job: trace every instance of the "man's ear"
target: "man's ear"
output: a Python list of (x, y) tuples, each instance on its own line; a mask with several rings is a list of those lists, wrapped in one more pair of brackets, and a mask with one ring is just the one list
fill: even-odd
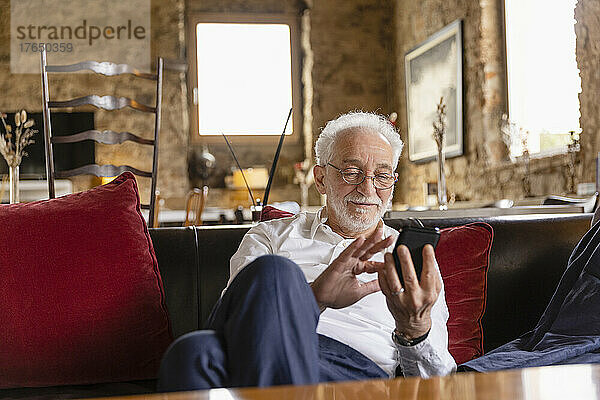
[(313, 173), (315, 185), (317, 189), (320, 194), (326, 194), (325, 189), (324, 179), (325, 177), (325, 167), (317, 165), (313, 168)]

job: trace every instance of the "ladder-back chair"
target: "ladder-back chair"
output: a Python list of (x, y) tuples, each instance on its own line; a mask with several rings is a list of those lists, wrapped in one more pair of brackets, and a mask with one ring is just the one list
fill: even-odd
[[(156, 73), (144, 73), (127, 64), (117, 64), (106, 62), (86, 61), (69, 65), (48, 65), (45, 48), (41, 53), (41, 63), (44, 133), (46, 161), (46, 168), (48, 184), (49, 198), (55, 198), (54, 178), (66, 178), (79, 175), (93, 175), (99, 177), (114, 177), (127, 170), (138, 176), (151, 178), (150, 199), (149, 204), (141, 204), (142, 209), (149, 210), (148, 226), (154, 228), (155, 220), (154, 215), (155, 211), (158, 158), (158, 149), (161, 114), (163, 59), (158, 57)], [(88, 70), (108, 77), (127, 74), (146, 80), (156, 81), (156, 99), (155, 104), (149, 106), (127, 97), (89, 95), (63, 101), (51, 101), (49, 96), (48, 73), (74, 73), (84, 70)], [(109, 111), (118, 110), (128, 107), (145, 113), (154, 114), (154, 134), (152, 139), (143, 138), (130, 132), (117, 132), (110, 130), (89, 130), (66, 136), (53, 136), (52, 131), (50, 113), (51, 109), (79, 107), (89, 105)], [(117, 166), (110, 164), (90, 164), (69, 170), (56, 171), (54, 165), (53, 148), (55, 144), (73, 143), (91, 139), (98, 143), (113, 145), (129, 141), (144, 145), (153, 146), (152, 171), (143, 171), (124, 164)]]

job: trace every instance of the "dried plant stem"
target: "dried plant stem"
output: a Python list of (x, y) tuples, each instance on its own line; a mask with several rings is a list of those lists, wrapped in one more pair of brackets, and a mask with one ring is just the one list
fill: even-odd
[(34, 143), (32, 136), (39, 131), (32, 129), (34, 122), (32, 119), (27, 120), (27, 114), (25, 110), (22, 110), (15, 114), (15, 128), (13, 133), (13, 128), (6, 120), (6, 114), (0, 112), (0, 118), (4, 130), (4, 134), (0, 133), (0, 152), (6, 161), (9, 167), (14, 168), (19, 166), (23, 157), (28, 155), (24, 150), (27, 145)]
[(437, 106), (436, 119), (433, 123), (433, 137), (437, 145), (438, 180), (437, 185), (437, 189), (438, 205), (441, 211), (447, 209), (447, 199), (445, 173), (445, 159), (444, 148), (447, 125), (446, 110), (446, 106), (444, 103), (443, 95)]

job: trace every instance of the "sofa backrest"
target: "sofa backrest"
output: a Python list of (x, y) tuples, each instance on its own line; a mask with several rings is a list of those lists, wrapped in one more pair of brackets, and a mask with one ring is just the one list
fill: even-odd
[[(488, 351), (515, 338), (533, 328), (551, 297), (567, 263), (570, 254), (576, 244), (589, 227), (592, 214), (564, 214), (560, 215), (534, 215), (476, 218), (422, 219), (423, 225), (443, 228), (479, 221), (489, 223), (494, 229), (494, 238), (490, 258), (486, 311), (483, 319), (484, 347)], [(195, 228), (162, 228), (150, 230), (165, 287), (167, 303), (175, 336), (202, 327), (229, 278), (229, 260), (238, 247), (249, 226), (203, 226)], [(386, 220), (385, 222), (396, 229), (416, 223), (411, 219)]]
[(198, 292), (198, 273), (200, 264), (198, 260), (198, 250), (196, 230), (190, 226), (186, 228), (161, 228), (149, 229), (162, 279), (165, 292), (166, 301), (174, 337), (178, 337), (185, 333), (199, 329), (200, 325), (200, 319), (198, 303), (199, 299)]

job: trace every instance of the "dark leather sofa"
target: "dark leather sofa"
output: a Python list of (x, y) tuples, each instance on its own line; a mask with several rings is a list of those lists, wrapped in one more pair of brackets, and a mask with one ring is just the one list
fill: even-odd
[[(484, 347), (487, 352), (515, 338), (533, 327), (549, 300), (565, 268), (569, 255), (578, 241), (589, 228), (592, 214), (564, 214), (560, 215), (534, 215), (478, 218), (422, 219), (424, 226), (450, 227), (480, 221), (489, 223), (494, 228), (494, 237), (490, 258), (486, 311), (482, 322), (484, 331)], [(228, 260), (237, 248), (248, 227), (205, 227), (197, 229), (200, 268), (199, 273), (199, 320), (206, 320), (215, 301), (228, 281)], [(415, 224), (414, 220), (387, 220), (389, 225), (395, 228)], [(172, 293), (171, 288), (167, 288), (167, 293)]]
[[(461, 225), (472, 222), (481, 221), (489, 223), (494, 229), (494, 238), (490, 258), (486, 311), (483, 319), (484, 347), (488, 351), (513, 339), (532, 328), (543, 311), (555, 288), (565, 268), (570, 253), (583, 234), (588, 230), (592, 214), (565, 214), (561, 215), (534, 215), (478, 218), (422, 219), (423, 225), (444, 227)], [(150, 230), (165, 288), (167, 305), (175, 338), (195, 329), (200, 329), (227, 282), (229, 274), (228, 261), (250, 226), (213, 226), (215, 227), (161, 228)], [(152, 392), (154, 381), (143, 381), (77, 386), (42, 388), (27, 388), (0, 390), (0, 398), (60, 398), (83, 397)], [(414, 219), (386, 221), (394, 228), (415, 224)]]

